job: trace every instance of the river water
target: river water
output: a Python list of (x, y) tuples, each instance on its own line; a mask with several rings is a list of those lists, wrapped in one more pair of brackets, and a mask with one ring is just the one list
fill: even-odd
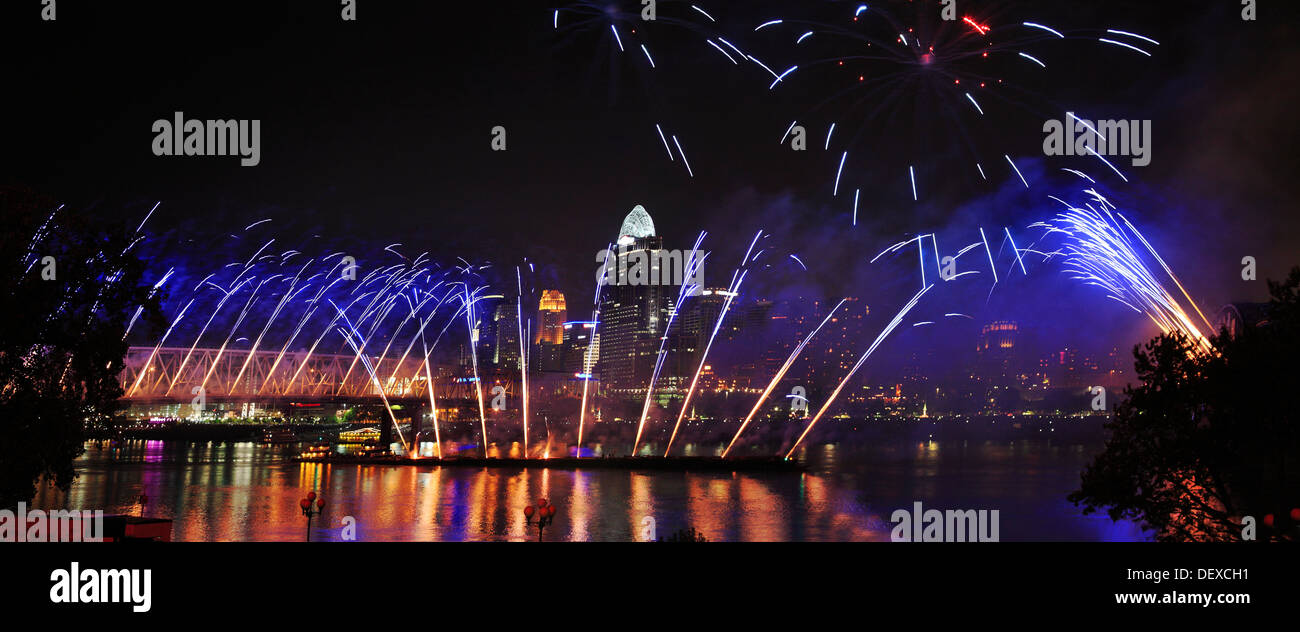
[(282, 448), (248, 443), (190, 443), (133, 440), (113, 447), (90, 445), (78, 462), (79, 477), (67, 494), (43, 488), (32, 504), (40, 508), (90, 509), (174, 519), (172, 538), (177, 541), (300, 541), (308, 537), (307, 519), (302, 516), (298, 501), (312, 489), (326, 498), (325, 512), (311, 523), (312, 541), (354, 539), (366, 541), (488, 541), (537, 540), (537, 527), (526, 523), (522, 509), (544, 497), (560, 508), (541, 538), (548, 541), (630, 541), (666, 537), (689, 526), (711, 541), (889, 541), (892, 512), (922, 503), (923, 509), (996, 510), (1001, 541), (1103, 541), (1148, 539), (1136, 525), (1096, 515), (1085, 516), (1064, 497), (1077, 486), (1079, 472), (1101, 446), (1038, 439), (918, 441), (903, 438), (864, 445), (833, 444), (814, 446), (804, 456), (807, 472), (699, 473), (607, 469), (489, 468), (461, 466), (381, 466), (302, 464), (293, 462)]

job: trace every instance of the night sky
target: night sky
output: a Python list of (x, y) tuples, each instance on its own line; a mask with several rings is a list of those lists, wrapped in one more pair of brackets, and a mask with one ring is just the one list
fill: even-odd
[[(241, 256), (227, 236), (267, 217), (264, 234), (350, 240), (376, 252), (397, 241), (405, 253), (514, 266), (525, 256), (538, 265), (538, 286), (558, 286), (570, 296), (571, 318), (590, 301), (595, 251), (614, 238), (622, 218), (637, 203), (647, 207), (669, 247), (687, 248), (702, 229), (714, 255), (708, 281), (722, 286), (755, 230), (769, 230), (774, 253), (797, 253), (811, 270), (805, 274), (786, 263), (754, 283), (756, 294), (867, 295), (882, 317), (919, 286), (914, 259), (868, 266), (875, 253), (915, 232), (936, 232), (942, 245), (960, 248), (983, 226), (1018, 230), (1056, 209), (1047, 196), (1077, 194), (1080, 182), (1060, 168), (1087, 169), (1136, 221), (1208, 312), (1229, 301), (1265, 299), (1265, 283), (1241, 281), (1241, 257), (1256, 256), (1261, 278), (1278, 278), (1300, 261), (1297, 246), (1296, 110), (1300, 61), (1295, 3), (1262, 0), (1258, 22), (1243, 22), (1237, 0), (1190, 2), (1102, 1), (962, 2), (958, 9), (997, 29), (1031, 21), (1092, 33), (1113, 27), (1158, 39), (1151, 58), (1091, 41), (1040, 42), (1025, 47), (1049, 62), (1047, 71), (1017, 60), (995, 59), (985, 71), (1024, 91), (976, 94), (988, 114), (956, 125), (914, 85), (853, 114), (822, 103), (853, 83), (854, 68), (801, 70), (770, 91), (771, 76), (754, 64), (733, 64), (703, 41), (719, 33), (779, 71), (832, 48), (796, 49), (793, 24), (754, 33), (753, 28), (776, 17), (846, 25), (858, 3), (699, 0), (718, 23), (701, 22), (685, 3), (660, 0), (660, 21), (640, 34), (624, 33), (626, 51), (620, 53), (607, 25), (553, 31), (551, 2), (405, 3), (359, 0), (357, 22), (342, 22), (335, 1), (117, 3), (61, 0), (56, 23), (41, 22), (37, 0), (0, 7), (0, 37), (6, 77), (2, 183), (27, 187), (77, 207), (130, 222), (162, 201), (151, 227), (186, 250), (212, 269)], [(1085, 327), (1122, 346), (1154, 333), (1142, 318), (1041, 266), (990, 295), (987, 283), (948, 296), (934, 310), (971, 312), (981, 321), (1010, 316), (1067, 337)], [(1154, 162), (1144, 169), (1123, 164), (1127, 185), (1095, 161), (1042, 157), (1042, 122), (1069, 109), (1091, 118), (1151, 119)], [(151, 155), (152, 122), (180, 111), (193, 118), (261, 119), (261, 164), (242, 168), (235, 157), (176, 158)], [(808, 120), (809, 151), (797, 153), (777, 141), (794, 119)], [(679, 137), (696, 177), (667, 157), (654, 124)], [(850, 156), (840, 196), (831, 197), (838, 157), (846, 149)], [(509, 150), (492, 152), (490, 129), (505, 126)], [(842, 115), (836, 144), (823, 151), (826, 123)], [(966, 152), (974, 146), (991, 180), (980, 181)], [(1012, 156), (1032, 186), (1026, 191), (1000, 155)], [(862, 188), (858, 227), (850, 223), (853, 188)], [(656, 61), (652, 71), (636, 45), (643, 34)], [(911, 199), (908, 164), (915, 165), (921, 200)], [(903, 15), (926, 3), (882, 2)], [(663, 22), (668, 16), (687, 19), (698, 28)], [(635, 12), (640, 2), (610, 2)]]

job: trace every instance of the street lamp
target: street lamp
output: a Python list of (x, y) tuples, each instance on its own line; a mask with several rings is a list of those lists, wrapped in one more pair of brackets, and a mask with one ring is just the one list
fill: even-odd
[[(307, 519), (307, 524), (306, 541), (310, 542), (311, 526), (312, 518), (323, 513), (323, 509), (325, 505), (324, 497), (318, 498), (316, 492), (312, 491), (305, 497), (301, 499), (299, 504), (303, 514)], [(313, 508), (313, 501), (315, 506)]]
[(537, 509), (530, 505), (524, 508), (524, 513), (526, 520), (526, 525), (531, 525), (533, 516), (536, 514), (537, 518), (536, 527), (537, 525), (539, 536), (539, 542), (542, 541), (542, 537), (545, 527), (551, 524), (557, 511), (556, 506), (548, 503), (547, 499), (543, 498), (538, 501)]

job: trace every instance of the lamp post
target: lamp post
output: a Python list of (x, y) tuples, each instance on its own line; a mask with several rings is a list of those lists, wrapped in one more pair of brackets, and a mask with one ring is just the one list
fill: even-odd
[(544, 528), (552, 523), (557, 510), (556, 506), (548, 503), (547, 499), (543, 498), (538, 500), (538, 507), (528, 506), (523, 509), (526, 520), (526, 525), (531, 525), (533, 516), (536, 515), (537, 519), (536, 525), (538, 529), (539, 538), (539, 542), (542, 541)]
[(323, 509), (325, 505), (324, 497), (318, 498), (316, 492), (312, 491), (305, 497), (301, 499), (299, 504), (303, 514), (307, 519), (307, 524), (306, 541), (310, 542), (311, 526), (312, 518), (323, 513)]

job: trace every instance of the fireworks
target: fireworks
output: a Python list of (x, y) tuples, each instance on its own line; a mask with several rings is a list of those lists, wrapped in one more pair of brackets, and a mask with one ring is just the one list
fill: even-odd
[[(127, 395), (169, 395), (179, 383), (223, 395), (272, 396), (295, 384), (313, 382), (308, 361), (338, 339), (345, 368), (338, 381), (311, 383), (312, 393), (336, 397), (374, 396), (381, 401), (402, 445), (410, 452), (412, 439), (401, 429), (390, 398), (426, 395), (412, 390), (420, 382), (428, 391), (437, 456), (443, 456), (438, 397), (433, 391), (436, 350), (445, 333), (464, 325), (470, 385), (477, 410), (480, 449), (487, 455), (489, 427), (478, 356), (483, 301), (505, 298), (491, 292), (483, 265), (437, 266), (423, 254), (412, 259), (401, 255), (399, 243), (382, 249), (402, 261), (360, 272), (354, 260), (338, 252), (315, 258), (294, 249), (275, 254), (276, 239), (260, 240), (252, 256), (220, 267), (175, 299), (179, 307), (137, 373), (130, 376)], [(1028, 228), (1043, 229), (1043, 235), (1024, 249), (1017, 243), (1019, 232), (1003, 226), (999, 249), (996, 228), (974, 227), (979, 239), (955, 251), (953, 260), (982, 249), (993, 288), (1018, 269), (1027, 277), (1033, 260), (1060, 261), (1070, 278), (1104, 289), (1106, 296), (1149, 318), (1164, 333), (1183, 333), (1203, 351), (1213, 351), (1204, 332), (1211, 325), (1167, 263), (1135, 225), (1095, 188), (1084, 189), (1086, 199), (1077, 205), (1052, 196), (1065, 210)], [(943, 252), (934, 232), (916, 234), (881, 251), (871, 262), (899, 253), (908, 261), (914, 243), (922, 289), (906, 303), (841, 380), (784, 455), (790, 458), (834, 404), (847, 384), (935, 285), (985, 271), (981, 269), (945, 276)], [(725, 298), (686, 390), (662, 455), (670, 455), (718, 335), (735, 303), (752, 265), (771, 249), (758, 246), (766, 233), (756, 232), (725, 291)], [(664, 327), (636, 425), (633, 455), (642, 447), (655, 390), (669, 351), (668, 338), (681, 312), (698, 287), (683, 282)], [(519, 336), (521, 422), (525, 458), (530, 458), (529, 321), (526, 317), (522, 266), (516, 266), (515, 327)], [(843, 304), (842, 300), (802, 339), (766, 383), (721, 453), (727, 458), (780, 382)], [(592, 390), (584, 378), (578, 424), (578, 449), (582, 444)], [(701, 232), (687, 259), (684, 277), (689, 279), (703, 262)], [(158, 356), (169, 342), (180, 337), (188, 344), (175, 350), (174, 369)], [(155, 291), (184, 275), (169, 267), (152, 283)], [(593, 321), (599, 328), (602, 279), (595, 289)], [(942, 327), (940, 317), (911, 323), (911, 327)], [(803, 260), (791, 253), (778, 259), (808, 270)], [(594, 364), (592, 344), (584, 352), (583, 373)], [(975, 318), (969, 314), (947, 310), (942, 320)], [(1057, 249), (1043, 253), (1037, 243), (1057, 239)], [(271, 358), (268, 369), (257, 368), (257, 354)], [(604, 273), (608, 273), (612, 250), (607, 247)], [(1066, 170), (1094, 185), (1083, 171)], [(149, 376), (149, 368), (168, 369)], [(228, 368), (217, 367), (226, 356)]]
[(871, 356), (883, 341), (887, 338), (925, 294), (935, 286), (931, 285), (918, 292), (895, 316), (887, 325), (867, 350), (862, 354), (854, 365), (840, 382), (785, 455), (784, 459), (789, 459), (812, 430), (821, 418), (833, 404), (844, 387), (848, 382)]
[[(682, 2), (660, 2), (658, 19), (645, 20), (646, 5), (636, 0), (580, 0), (550, 12), (550, 28), (563, 45), (605, 49), (613, 65), (658, 77), (676, 72), (680, 55), (694, 53), (726, 71), (760, 76), (760, 89), (790, 97), (802, 111), (781, 136), (782, 143), (806, 125), (835, 170), (831, 194), (852, 191), (854, 224), (866, 188), (868, 205), (877, 188), (858, 181), (867, 173), (882, 173), (899, 195), (919, 202), (940, 185), (940, 163), (959, 154), (966, 178), (1032, 185), (1041, 171), (998, 146), (986, 120), (1026, 106), (1033, 79), (1050, 67), (1064, 67), (1059, 56), (1095, 49), (1150, 58), (1160, 43), (1139, 33), (1113, 29), (1089, 31), (1044, 24), (991, 3), (950, 20), (941, 18), (944, 4), (937, 0), (798, 8), (808, 15), (763, 15), (734, 34), (724, 33), (709, 7)], [(443, 333), (466, 350), (462, 383), (472, 384), (481, 450), (489, 452), (489, 424), (481, 352), (485, 300), (504, 298), (491, 292), (485, 265), (438, 266), (424, 254), (408, 258), (402, 244), (387, 244), (363, 269), (351, 255), (293, 248), (266, 233), (279, 223), (267, 218), (246, 223), (237, 238), (258, 237), (234, 259), (197, 282), (172, 268), (152, 279), (154, 292), (182, 282), (189, 293), (173, 291), (170, 322), (144, 359), (144, 368), (127, 379), (127, 396), (171, 395), (178, 385), (228, 395), (273, 396), (290, 385), (311, 381), (314, 395), (348, 397), (364, 392), (383, 401), (390, 422), (398, 424), (388, 398), (410, 396), (414, 382), (426, 385), (440, 455), (439, 401), (432, 389)], [(1058, 252), (1039, 253), (1020, 230), (990, 221), (944, 252), (934, 232), (917, 232), (876, 256), (899, 254), (918, 265), (920, 290), (866, 351), (791, 448), (792, 453), (832, 405), (845, 384), (930, 289), (967, 275), (986, 274), (995, 288), (1018, 269), (1027, 277), (1036, 255), (1063, 260), (1067, 273), (1149, 318), (1164, 332), (1182, 332), (1206, 347), (1206, 319), (1151, 244), (1104, 197), (1089, 188), (1090, 201), (1033, 226), (1064, 240)], [(701, 350), (663, 454), (671, 453), (725, 319), (733, 310), (763, 234), (760, 230), (728, 285), (719, 316)], [(520, 421), (525, 457), (530, 456), (530, 423), (543, 409), (532, 398), (540, 380), (530, 374), (530, 331), (521, 266), (516, 266), (515, 330), (518, 336)], [(664, 325), (637, 417), (632, 452), (644, 448), (651, 410), (681, 311), (698, 288), (683, 283)], [(838, 309), (837, 304), (816, 329), (802, 337), (776, 372), (769, 370), (753, 386), (765, 385), (721, 453), (728, 457), (773, 391)], [(696, 153), (693, 167), (682, 138), (670, 119), (656, 117), (639, 126), (689, 178), (710, 152)], [(589, 343), (584, 352), (576, 447), (581, 455), (594, 391), (590, 382), (595, 348)], [(310, 362), (314, 356), (339, 357), (343, 370), (337, 381), (314, 381)], [(937, 331), (950, 319), (974, 319), (955, 307), (907, 321)], [(946, 253), (971, 254), (975, 269), (945, 275)], [(861, 169), (858, 147), (870, 144), (875, 159), (891, 161), (894, 169)], [(601, 280), (595, 289), (590, 342), (601, 326)], [(687, 278), (700, 263), (701, 233), (687, 263)], [(902, 147), (874, 142), (881, 136), (906, 139)], [(1089, 148), (1091, 154), (1127, 181), (1115, 165)], [(179, 349), (164, 372), (161, 357)], [(806, 271), (805, 262), (791, 253), (788, 259)], [(127, 326), (128, 336), (141, 313), (138, 309)], [(1039, 46), (1069, 39), (1072, 46)], [(994, 247), (1009, 243), (1013, 257)], [(152, 205), (138, 233), (159, 205)], [(828, 266), (810, 258), (814, 270)]]
[(481, 426), (481, 438), (484, 456), (487, 456), (487, 437), (486, 416), (483, 391), (478, 369), (477, 342), (479, 331), (479, 325), (474, 315), (474, 305), (478, 297), (472, 294), (467, 283), (464, 287), (464, 299), (466, 323), (469, 340), (468, 345), (472, 362), (473, 376), (472, 380), (475, 390)]
[(601, 290), (608, 278), (610, 258), (613, 244), (608, 244), (605, 250), (605, 257), (600, 270), (601, 275), (598, 280), (594, 294), (592, 322), (593, 326), (584, 354), (583, 366), (580, 371), (583, 375), (583, 392), (580, 406), (578, 431), (575, 456), (580, 457), (583, 443), (583, 434), (590, 388), (591, 377), (586, 374), (588, 368), (592, 366), (592, 359), (591, 355), (595, 348), (594, 343), (600, 323), (600, 302)]
[[(434, 351), (448, 330), (465, 326), (481, 450), (487, 455), (489, 426), (477, 355), (483, 301), (505, 297), (492, 293), (483, 275), (488, 266), (463, 265), (444, 269), (429, 262), (423, 254), (411, 260), (401, 255), (394, 244), (384, 250), (403, 260), (357, 276), (354, 262), (338, 253), (311, 259), (294, 250), (268, 255), (275, 239), (264, 241), (251, 258), (234, 262), (206, 276), (178, 301), (179, 308), (126, 391), (130, 395), (170, 393), (178, 382), (204, 389), (220, 381), (219, 394), (271, 395), (302, 380), (310, 358), (338, 335), (347, 368), (338, 382), (313, 384), (314, 393), (331, 396), (373, 395), (381, 401), (402, 445), (410, 452), (412, 440), (400, 427), (390, 397), (410, 397), (416, 381), (427, 387), (438, 458), (443, 455), (438, 404), (434, 390)], [(1011, 227), (1003, 227), (1000, 249), (988, 239), (998, 233), (977, 226), (978, 240), (957, 250), (955, 258), (983, 249), (994, 288), (1002, 278), (996, 268), (1003, 263), (1028, 277), (1031, 254), (1048, 261), (1058, 260), (1071, 278), (1104, 290), (1107, 296), (1148, 317), (1164, 333), (1183, 333), (1203, 351), (1213, 351), (1204, 332), (1211, 325), (1167, 263), (1135, 225), (1095, 188), (1087, 188), (1079, 206), (1052, 196), (1065, 210), (1028, 228), (1043, 228), (1043, 235), (1027, 248), (1021, 248)], [(870, 261), (901, 253), (909, 260), (912, 243), (916, 245), (922, 289), (906, 303), (840, 381), (785, 454), (790, 459), (837, 400), (846, 385), (939, 281), (952, 281), (980, 270), (944, 277), (936, 233), (917, 234), (883, 250)], [(701, 354), (662, 455), (670, 455), (716, 339), (753, 264), (771, 249), (758, 247), (766, 233), (757, 231), (725, 292), (726, 299)], [(763, 405), (803, 352), (843, 305), (842, 300), (798, 344), (768, 381), (721, 454), (728, 458)], [(698, 287), (683, 282), (662, 335), (638, 418), (633, 454), (642, 446), (650, 405), (669, 347), (667, 341), (680, 311)], [(525, 317), (522, 267), (515, 267), (516, 311), (525, 458), (529, 458), (528, 334), (532, 326)], [(176, 352), (177, 369), (151, 377), (146, 369), (167, 364), (157, 356), (168, 342), (187, 333), (194, 338)], [(703, 263), (701, 232), (686, 263), (686, 279)], [(590, 393), (589, 381), (584, 380), (578, 427), (580, 447)], [(182, 375), (202, 346), (201, 380)], [(219, 377), (218, 361), (229, 354), (235, 362), (227, 369), (234, 378)], [(176, 268), (168, 268), (152, 286), (156, 290), (177, 277)], [(267, 370), (254, 369), (257, 353), (273, 358)], [(593, 320), (599, 326), (601, 281), (596, 287)], [(1036, 250), (1039, 241), (1059, 240), (1056, 251)], [(943, 319), (973, 319), (969, 314), (947, 310)], [(912, 327), (937, 326), (936, 318), (913, 323)], [(586, 348), (584, 370), (592, 364), (593, 346)], [(807, 270), (800, 257), (790, 254), (791, 265)], [(941, 272), (936, 278), (926, 271), (931, 263)], [(1069, 171), (1092, 183), (1086, 173)], [(414, 349), (414, 366), (407, 364)]]
[[(448, 329), (461, 317), (469, 330), (468, 346), (479, 408), (479, 428), (483, 450), (487, 450), (487, 424), (477, 372), (478, 305), (484, 300), (504, 298), (489, 294), (481, 273), (486, 266), (441, 267), (429, 261), (426, 253), (411, 259), (401, 254), (396, 243), (383, 249), (403, 262), (376, 268), (361, 276), (355, 259), (338, 252), (312, 258), (295, 249), (274, 254), (275, 239), (264, 240), (251, 257), (228, 264), (200, 279), (189, 293), (171, 297), (181, 305), (124, 386), (128, 397), (170, 397), (181, 383), (195, 395), (270, 397), (286, 393), (305, 393), (322, 396), (374, 396), (382, 402), (392, 423), (398, 423), (388, 398), (418, 396), (416, 388), (428, 388), (439, 455), (441, 446), (432, 354)], [(311, 360), (322, 353), (338, 368), (329, 381), (309, 367), (323, 366)], [(154, 291), (180, 275), (171, 267), (154, 285)], [(345, 355), (327, 355), (335, 335)], [(429, 326), (443, 320), (437, 337), (425, 336)], [(169, 342), (185, 336), (185, 347), (164, 349)], [(425, 356), (408, 363), (418, 343)], [(266, 226), (269, 219), (249, 224), (247, 232)], [(409, 449), (409, 440), (399, 428), (398, 439)]]
[[(652, 395), (666, 356), (666, 348), (671, 330), (678, 314), (682, 311), (684, 303), (688, 297), (698, 294), (702, 289), (697, 285), (683, 281), (679, 289), (679, 293), (670, 313), (662, 335), (654, 366), (647, 386), (647, 390), (631, 454), (635, 455), (643, 432), (652, 399)], [(706, 257), (699, 254), (699, 248), (706, 234), (701, 232), (687, 258), (683, 279), (695, 278)]]
[[(1106, 198), (1093, 188), (1083, 191), (1089, 199), (1079, 208), (1055, 197), (1066, 209), (1049, 220), (1032, 224), (1031, 228), (1043, 228), (1046, 235), (1060, 235), (1063, 243), (1057, 252), (1045, 254), (1046, 260), (1062, 256), (1064, 270), (1074, 279), (1102, 289), (1108, 297), (1147, 317), (1165, 334), (1176, 332), (1191, 340), (1204, 352), (1212, 351), (1210, 341), (1189, 315), (1188, 308), (1194, 311), (1208, 331), (1213, 331), (1212, 326), (1169, 267), (1136, 227)], [(1143, 250), (1158, 263), (1186, 301), (1186, 306), (1156, 277), (1141, 254)]]
[(697, 387), (700, 375), (704, 368), (710, 351), (719, 331), (744, 279), (745, 272), (738, 270), (726, 292), (724, 303), (703, 351), (701, 358), (685, 395), (672, 431), (664, 451), (664, 456), (667, 457), (675, 440), (682, 421)]
[(527, 457), (529, 447), (528, 436), (528, 384), (527, 380), (528, 370), (528, 339), (523, 316), (523, 293), (522, 278), (520, 268), (516, 266), (516, 280), (518, 289), (516, 311), (516, 322), (518, 331), (520, 358), (521, 394), (523, 442), (524, 457)]
[[(936, 160), (959, 160), (965, 163), (957, 172), (978, 183), (989, 180), (984, 165), (1002, 156), (1009, 172), (1029, 188), (1029, 181), (1001, 146), (1004, 137), (985, 120), (992, 111), (1017, 113), (1041, 110), (1051, 104), (1032, 89), (1047, 69), (1046, 54), (1035, 50), (1043, 41), (1062, 40), (1128, 49), (1149, 57), (1146, 47), (1159, 43), (1139, 34), (1113, 29), (1060, 30), (1037, 22), (1014, 19), (1006, 5), (982, 5), (976, 14), (960, 15), (944, 2), (930, 1), (861, 4), (851, 11), (836, 5), (834, 17), (775, 16), (762, 21), (753, 32), (769, 43), (785, 40), (796, 62), (781, 73), (772, 73), (771, 90), (783, 85), (800, 97), (810, 95), (810, 103), (781, 138), (784, 143), (796, 125), (826, 125), (825, 151), (838, 152), (832, 196), (838, 196), (846, 173), (874, 172), (904, 175), (913, 201), (920, 201)], [(858, 146), (870, 147), (871, 160), (895, 161), (896, 167), (866, 169), (854, 165), (851, 155)], [(852, 189), (894, 187), (898, 184), (872, 182)], [(923, 175), (917, 167), (923, 163), (931, 167)]]
[(728, 445), (721, 455), (725, 458), (739, 439), (744, 430), (775, 387), (788, 371), (808, 344), (832, 318), (845, 301), (843, 299), (833, 307), (819, 325), (797, 345), (780, 369), (776, 372), (766, 388), (762, 393)]
[[(722, 326), (748, 272), (748, 265), (758, 258), (753, 253), (758, 241), (764, 237), (764, 231), (758, 230), (748, 247), (740, 265), (734, 272), (725, 294), (725, 300), (712, 330), (681, 406), (663, 456), (667, 457), (675, 440), (686, 412), (697, 387), (700, 375), (705, 366), (717, 335)], [(806, 270), (801, 261), (791, 253), (790, 257)]]
[[(383, 401), (384, 406), (392, 422), (394, 429), (398, 432), (400, 440), (409, 453), (409, 445), (406, 440), (397, 421), (382, 384), (376, 374), (374, 367), (369, 358), (363, 355), (356, 341), (359, 335), (348, 323), (348, 327), (339, 327), (338, 331), (348, 344), (357, 352), (373, 382), (375, 387)], [(346, 322), (346, 314), (340, 313)]]
[[(670, 0), (661, 0), (652, 6), (635, 0), (581, 0), (552, 10), (549, 15), (551, 29), (564, 44), (587, 46), (594, 44), (609, 55), (611, 74), (617, 68), (629, 67), (645, 76), (645, 84), (651, 86), (642, 96), (642, 101), (660, 101), (664, 92), (658, 88), (662, 63), (656, 63), (656, 46), (652, 41), (653, 32), (666, 29), (686, 32), (695, 36), (702, 51), (707, 47), (722, 53), (735, 66), (736, 59), (724, 46), (745, 57), (715, 29), (716, 20), (707, 10), (695, 4)], [(661, 122), (654, 122), (654, 128), (672, 163), (680, 163), (689, 177), (694, 178), (695, 174), (682, 143), (675, 134), (665, 133)], [(610, 80), (611, 91), (619, 83), (615, 74)], [(587, 58), (600, 58), (588, 53)]]

